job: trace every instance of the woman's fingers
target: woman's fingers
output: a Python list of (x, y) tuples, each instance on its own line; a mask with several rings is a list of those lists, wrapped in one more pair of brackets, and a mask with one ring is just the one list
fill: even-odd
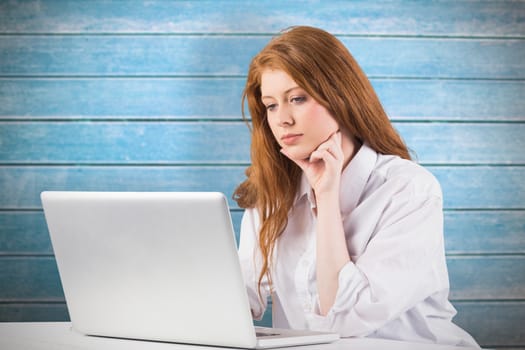
[(329, 148), (324, 148), (326, 149), (319, 149), (315, 151), (310, 155), (309, 162), (313, 163), (314, 162), (320, 161), (331, 162), (336, 159), (336, 157)]
[(321, 152), (325, 151), (332, 155), (336, 160), (342, 160), (344, 157), (342, 149), (341, 140), (341, 133), (338, 131), (331, 136), (328, 140), (324, 142), (311, 154), (310, 161), (314, 161), (322, 159), (328, 160), (327, 158), (323, 157)]

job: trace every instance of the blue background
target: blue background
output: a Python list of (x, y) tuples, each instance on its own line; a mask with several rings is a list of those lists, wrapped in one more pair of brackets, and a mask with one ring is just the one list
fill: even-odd
[[(41, 190), (101, 190), (146, 191), (209, 190), (225, 192), (229, 198), (249, 162), (249, 132), (241, 117), (240, 99), (249, 61), (280, 29), (299, 24), (318, 26), (339, 36), (368, 74), (394, 124), (422, 164), (437, 176), (444, 190), (447, 259), (451, 283), (451, 299), (459, 312), (454, 321), (470, 331), (483, 346), (525, 348), (525, 174), (525, 1), (517, 1), (245, 1), (14, 1), (0, 1), (0, 321), (68, 320), (68, 314), (39, 200)], [(230, 202), (237, 235), (242, 211)], [(271, 322), (269, 313), (262, 324)]]

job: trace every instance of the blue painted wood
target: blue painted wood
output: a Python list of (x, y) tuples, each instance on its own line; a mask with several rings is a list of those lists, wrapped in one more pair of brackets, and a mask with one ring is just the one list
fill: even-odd
[[(118, 76), (122, 75), (131, 76), (211, 76), (245, 76), (250, 59), (271, 40), (271, 36), (107, 36), (28, 36), (10, 35), (0, 37), (0, 74), (4, 76)], [(342, 41), (351, 51), (366, 73), (371, 77), (405, 77), (514, 79), (525, 78), (525, 44), (524, 40), (405, 38), (366, 38), (342, 37)]]
[(31, 304), (23, 303), (0, 303), (0, 322), (51, 322), (70, 321), (69, 314), (65, 302), (53, 303), (29, 303)]
[(520, 166), (492, 167), (487, 166), (471, 167), (453, 167), (441, 166), (431, 167), (427, 167), (436, 177), (443, 188), (444, 200), (444, 208), (455, 209), (521, 209), (525, 208), (525, 182), (522, 181), (525, 177), (525, 168)]
[[(445, 244), (447, 255), (471, 254), (525, 254), (525, 211), (454, 211), (445, 211)], [(43, 213), (39, 211), (26, 212), (14, 211), (0, 212), (0, 255), (32, 255), (52, 254), (52, 249)], [(239, 242), (240, 227), (243, 211), (236, 209), (231, 210), (233, 224), (237, 242)]]
[(30, 302), (34, 301), (41, 302), (64, 302), (64, 296), (55, 259), (53, 256), (47, 257), (0, 257), (0, 302)]
[(193, 119), (208, 118), (240, 118), (241, 110), (241, 97), (244, 81), (240, 78), (213, 79), (209, 78), (153, 78), (149, 79), (131, 78), (89, 79), (21, 79), (0, 78), (0, 117), (37, 117), (52, 118), (63, 117), (70, 118), (81, 117), (90, 119), (105, 118), (168, 118), (172, 119), (189, 118)]
[(515, 256), (491, 256), (489, 260), (486, 256), (453, 256), (447, 258), (451, 290), (450, 297), (453, 300), (489, 300), (493, 299), (502, 300), (512, 300), (521, 299), (525, 293), (525, 255), (517, 255)]
[(44, 215), (40, 210), (36, 212), (0, 212), (0, 256), (6, 254), (52, 254), (52, 248), (45, 220)]
[[(167, 163), (197, 164), (202, 163), (249, 163), (250, 134), (247, 125), (242, 122), (120, 122), (32, 123), (0, 123), (0, 138), (3, 142), (0, 146), (0, 158), (3, 163), (73, 163), (77, 164), (88, 163), (111, 163), (115, 164), (140, 163), (158, 164)], [(94, 148), (93, 140), (97, 140)]]
[[(240, 100), (245, 78), (107, 78), (103, 79), (85, 78), (50, 78), (28, 79), (0, 78), (0, 118), (38, 119), (45, 118), (72, 118), (99, 119), (103, 118), (140, 119), (162, 118), (171, 119), (209, 119), (240, 118), (241, 112)], [(373, 79), (372, 83), (388, 114), (395, 120), (470, 120), (525, 121), (525, 81), (460, 80), (392, 79)]]
[[(82, 164), (131, 164), (135, 163), (150, 164), (249, 163), (250, 134), (247, 125), (243, 122), (50, 122), (0, 122), (0, 164), (65, 164), (69, 163)], [(398, 122), (394, 124), (420, 163), (425, 164), (525, 164), (525, 137), (525, 124), (464, 123), (460, 124), (440, 123), (416, 123)]]
[[(245, 166), (34, 166), (0, 166), (0, 200), (0, 208), (9, 209), (37, 209), (41, 207), (39, 193), (44, 190), (85, 190), (118, 191), (218, 191), (230, 196), (235, 188), (244, 178)], [(428, 166), (429, 170), (434, 173), (440, 182), (444, 193), (444, 208), (449, 209), (525, 209), (525, 166)], [(231, 200), (232, 209), (237, 205)]]
[(291, 25), (300, 24), (320, 26), (334, 33), (348, 33), (366, 35), (385, 35), (400, 34), (405, 35), (484, 36), (521, 36), (525, 31), (525, 27), (522, 20), (525, 7), (522, 1), (456, 1), (452, 0), (423, 2), (415, 1), (338, 1), (322, 2), (286, 3), (277, 3), (268, 0), (244, 2), (232, 1), (164, 1), (158, 0), (145, 2), (134, 0), (125, 3), (97, 0), (86, 2), (55, 0), (3, 2), (0, 14), (0, 32), (7, 33), (132, 33), (136, 32), (153, 33), (217, 33), (259, 33), (276, 32)]
[(490, 211), (486, 210), (480, 211), (461, 211), (447, 211), (444, 213), (445, 219), (445, 246), (447, 254), (506, 254), (510, 253), (515, 254), (525, 254), (525, 211)]
[[(399, 122), (393, 124), (414, 154), (415, 159), (421, 163), (428, 164), (525, 164), (525, 156), (521, 151), (525, 146), (525, 124), (460, 123), (409, 123)], [(516, 153), (522, 153), (520, 156), (515, 156)]]
[(485, 348), (511, 347), (512, 349), (520, 347), (525, 347), (525, 332), (523, 326), (525, 319), (525, 304), (523, 301), (503, 302), (495, 301), (491, 302), (453, 302), (458, 312), (453, 321), (470, 332), (479, 343)]
[[(378, 95), (388, 114), (395, 119), (456, 120), (466, 121), (471, 120), (495, 120), (499, 121), (512, 120), (524, 120), (524, 109), (521, 105), (525, 94), (525, 84), (521, 81), (493, 81), (443, 80), (379, 80), (371, 80)], [(494, 106), (499, 103), (510, 104), (515, 107)]]
[[(124, 191), (217, 191), (225, 193), (227, 197), (231, 196), (233, 190), (244, 178), (245, 166), (123, 166), (89, 166), (85, 167), (77, 166), (9, 166), (0, 168), (0, 188), (4, 189), (0, 194), (0, 208), (14, 209), (18, 208), (33, 209), (41, 209), (40, 196), (40, 191), (49, 190)], [(235, 203), (231, 200), (230, 205), (235, 208)]]

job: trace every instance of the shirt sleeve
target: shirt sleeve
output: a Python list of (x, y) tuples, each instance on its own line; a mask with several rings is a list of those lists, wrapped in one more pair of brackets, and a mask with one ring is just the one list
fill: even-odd
[(336, 331), (343, 337), (369, 335), (430, 296), (444, 290), (449, 291), (448, 276), (444, 251), (442, 201), (440, 194), (417, 194), (412, 191), (401, 191), (401, 193), (391, 196), (385, 207), (372, 237), (363, 253), (353, 261), (347, 263), (339, 272), (339, 286), (334, 304), (326, 316), (320, 316), (318, 308), (306, 316), (311, 329)]
[(261, 295), (259, 295), (259, 288), (258, 284), (262, 263), (262, 259), (260, 251), (258, 247), (258, 233), (260, 224), (257, 210), (253, 209), (246, 209), (243, 215), (241, 225), (239, 249), (239, 258), (249, 300), (252, 316), (256, 320), (262, 319), (267, 306), (267, 299), (270, 294), (269, 289), (269, 285), (266, 278), (263, 278), (260, 290)]

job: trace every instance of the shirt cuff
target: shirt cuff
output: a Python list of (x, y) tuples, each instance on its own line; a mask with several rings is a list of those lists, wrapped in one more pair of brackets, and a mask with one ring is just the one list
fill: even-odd
[(318, 295), (315, 308), (312, 312), (306, 315), (307, 322), (311, 330), (328, 331), (337, 331), (336, 317), (339, 312), (348, 311), (355, 302), (357, 298), (357, 292), (366, 280), (362, 275), (354, 263), (350, 261), (340, 270), (338, 277), (338, 289), (334, 303), (325, 317), (320, 314)]

